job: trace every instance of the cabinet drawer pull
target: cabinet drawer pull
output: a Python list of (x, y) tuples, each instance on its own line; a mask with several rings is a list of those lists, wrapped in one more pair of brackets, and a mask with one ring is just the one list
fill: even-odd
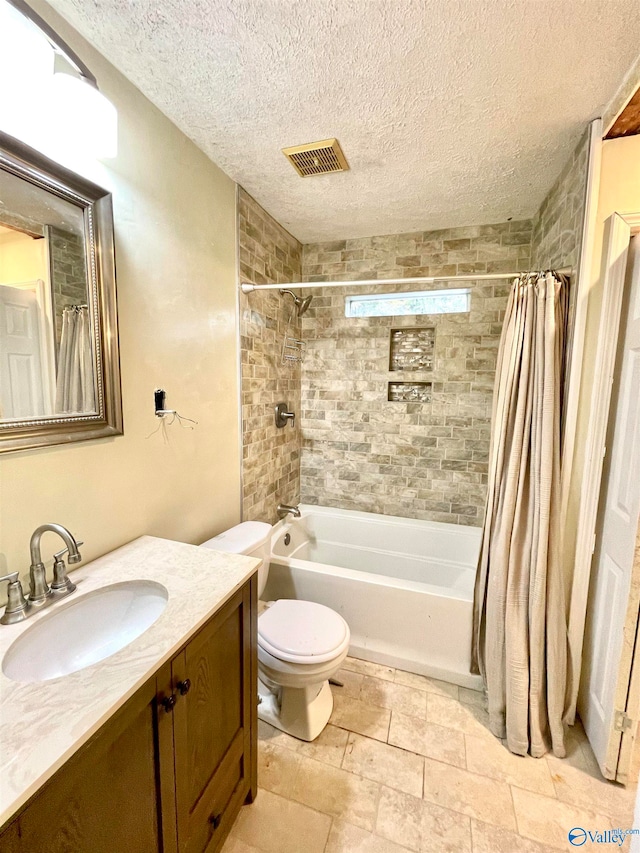
[(178, 682), (177, 685), (179, 691), (182, 696), (187, 695), (191, 688), (191, 682), (189, 678), (187, 678)]
[(210, 822), (214, 829), (214, 830), (218, 828), (221, 822), (222, 818), (222, 814), (216, 814), (218, 815), (213, 815), (209, 818), (209, 822)]
[(172, 694), (162, 699), (161, 703), (165, 711), (168, 713), (172, 712), (173, 709), (176, 703), (176, 695), (172, 693)]

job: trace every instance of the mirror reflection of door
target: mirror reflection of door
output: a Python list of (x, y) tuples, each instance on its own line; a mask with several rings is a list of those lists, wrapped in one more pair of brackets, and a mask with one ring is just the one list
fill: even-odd
[(13, 228), (0, 225), (0, 417), (4, 419), (30, 418), (34, 415), (47, 416), (53, 414), (55, 398), (55, 355), (52, 319), (52, 299), (49, 278), (48, 245), (44, 234), (32, 234)]
[(43, 374), (41, 357), (42, 349), (40, 337), (39, 308), (35, 291), (0, 285), (0, 416), (5, 419), (16, 419), (49, 414), (51, 410), (51, 400), (45, 401), (45, 378)]
[(87, 271), (84, 215), (82, 209), (13, 175), (3, 174), (0, 189), (0, 327), (0, 421), (91, 413), (96, 411), (94, 342), (88, 303), (89, 292)]

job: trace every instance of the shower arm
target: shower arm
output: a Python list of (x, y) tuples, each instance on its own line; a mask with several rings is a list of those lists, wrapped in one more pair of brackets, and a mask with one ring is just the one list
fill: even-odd
[[(257, 284), (250, 282), (242, 282), (240, 286), (243, 293), (248, 294), (255, 291), (268, 290), (278, 290), (294, 288), (301, 288), (354, 287), (365, 286), (370, 287), (394, 284), (410, 285), (415, 284), (431, 284), (441, 282), (461, 281), (510, 280), (523, 275), (523, 270), (505, 273), (469, 274), (461, 275), (416, 277), (383, 279), (352, 280), (348, 281), (327, 281), (297, 282), (273, 284)], [(552, 272), (571, 277), (575, 272), (570, 268), (563, 268)]]

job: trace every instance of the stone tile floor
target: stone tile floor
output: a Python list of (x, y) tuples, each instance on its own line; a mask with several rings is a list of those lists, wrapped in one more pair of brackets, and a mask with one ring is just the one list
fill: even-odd
[(568, 842), (567, 831), (577, 825), (589, 830), (631, 827), (635, 792), (603, 780), (580, 723), (568, 730), (566, 759), (514, 757), (488, 730), (482, 694), (432, 679), (348, 657), (337, 677), (345, 686), (333, 688), (335, 703), (330, 723), (315, 743), (303, 743), (261, 722), (259, 733), (259, 794), (254, 804), (242, 809), (222, 853), (404, 853), (417, 850), (438, 853), (540, 853), (573, 849)]

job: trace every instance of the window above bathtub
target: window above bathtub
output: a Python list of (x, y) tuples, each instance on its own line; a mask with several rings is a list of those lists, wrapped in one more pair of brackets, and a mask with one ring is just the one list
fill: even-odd
[(357, 318), (410, 315), (428, 315), (470, 312), (471, 292), (470, 287), (460, 289), (447, 289), (416, 292), (373, 294), (348, 296), (345, 300), (345, 316), (351, 318)]

